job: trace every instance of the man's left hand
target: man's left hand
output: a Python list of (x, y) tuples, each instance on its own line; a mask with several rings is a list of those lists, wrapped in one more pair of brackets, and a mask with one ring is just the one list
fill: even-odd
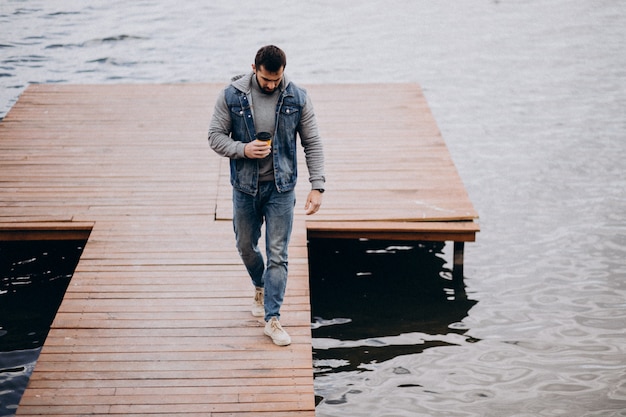
[(311, 190), (308, 195), (306, 203), (304, 208), (307, 216), (313, 214), (317, 212), (321, 206), (322, 200), (322, 193), (318, 190)]

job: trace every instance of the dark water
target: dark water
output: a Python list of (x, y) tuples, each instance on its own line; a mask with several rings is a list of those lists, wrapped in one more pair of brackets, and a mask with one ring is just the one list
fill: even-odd
[(0, 242), (0, 416), (13, 415), (29, 378), (51, 325), (81, 254), (85, 241), (34, 241), (12, 242)]
[[(468, 299), (463, 289), (453, 284), (451, 273), (442, 254), (443, 243), (321, 239), (309, 241), (312, 330), (314, 341), (314, 366), (316, 378), (320, 379), (335, 373), (366, 373), (374, 366), (399, 356), (420, 353), (429, 348), (456, 345), (454, 339), (475, 342), (464, 334), (467, 329), (459, 323), (467, 316), (469, 309), (477, 302)], [(335, 399), (332, 391), (327, 399), (324, 392), (318, 389), (318, 400), (330, 405), (346, 402), (345, 393)]]
[[(422, 261), (412, 269), (420, 282), (433, 282), (428, 291), (406, 286), (416, 310), (402, 310), (406, 297), (399, 298), (390, 312), (408, 316), (401, 334), (385, 334), (388, 319), (360, 321), (331, 298), (317, 314), (315, 339), (319, 417), (344, 416), (626, 416), (626, 52), (626, 2), (619, 0), (548, 0), (380, 1), (362, 0), (299, 2), (221, 2), (160, 0), (120, 1), (7, 0), (0, 2), (0, 114), (4, 114), (29, 82), (75, 83), (222, 82), (248, 68), (259, 45), (274, 42), (287, 50), (289, 76), (302, 83), (387, 82), (419, 82), (480, 218), (481, 230), (477, 242), (465, 245), (466, 302), (449, 293), (446, 280), (451, 254), (448, 245), (425, 259), (420, 248), (350, 255), (392, 271), (397, 262), (382, 259), (415, 254)], [(379, 288), (383, 271), (362, 267), (358, 283)], [(354, 272), (346, 266), (347, 274), (332, 276), (348, 285), (357, 284)], [(351, 298), (356, 310), (367, 313), (368, 302)], [(344, 297), (353, 295), (339, 288)]]

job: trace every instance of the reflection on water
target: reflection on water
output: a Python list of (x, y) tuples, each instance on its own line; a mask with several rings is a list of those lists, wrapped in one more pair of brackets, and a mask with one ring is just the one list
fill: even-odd
[(39, 347), (34, 349), (26, 349), (7, 352), (0, 351), (0, 416), (13, 416), (18, 407), (19, 401), (27, 385), (40, 351)]
[(0, 241), (0, 416), (13, 415), (35, 364), (50, 327), (82, 252), (85, 241)]
[[(324, 378), (336, 380), (337, 376), (365, 374), (390, 360), (401, 356), (420, 353), (431, 347), (452, 346), (475, 342), (465, 335), (466, 329), (462, 323), (475, 301), (468, 299), (463, 289), (454, 289), (450, 270), (445, 267), (442, 243), (422, 242), (395, 242), (360, 240), (338, 240), (316, 239), (309, 242), (310, 276), (314, 361), (318, 401), (331, 405), (347, 402), (345, 387), (333, 384), (332, 390), (323, 387)], [(408, 372), (405, 367), (396, 367), (392, 373), (402, 375)]]

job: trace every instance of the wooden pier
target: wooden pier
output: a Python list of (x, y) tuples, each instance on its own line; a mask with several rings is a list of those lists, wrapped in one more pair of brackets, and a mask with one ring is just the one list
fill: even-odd
[(456, 241), (456, 268), (462, 267), (462, 243), (476, 239), (477, 217), (419, 87), (413, 84), (321, 85), (306, 86), (313, 99), (325, 144), (328, 184), (321, 212), (307, 218), (302, 207), (308, 188), (307, 173), (302, 156), (295, 224), (290, 250), (290, 277), (281, 321), (294, 339), (289, 347), (276, 347), (263, 333), (263, 323), (249, 314), (253, 290), (234, 247), (227, 161), (212, 153), (207, 143), (207, 130), (213, 106), (223, 84), (179, 84), (169, 85), (30, 85), (0, 125), (0, 239), (32, 239), (85, 238), (87, 243), (16, 415), (21, 416), (50, 416), (167, 415), (236, 417), (251, 416), (315, 416), (314, 404), (307, 251), (307, 237), (359, 238)]

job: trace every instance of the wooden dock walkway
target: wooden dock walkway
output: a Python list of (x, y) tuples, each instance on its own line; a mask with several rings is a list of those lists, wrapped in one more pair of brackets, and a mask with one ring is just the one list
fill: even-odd
[(306, 219), (301, 208), (308, 188), (307, 171), (302, 165), (298, 191), (299, 199), (290, 251), (290, 277), (281, 321), (293, 337), (293, 345), (278, 348), (263, 334), (261, 322), (248, 313), (253, 289), (234, 248), (227, 163), (210, 150), (206, 137), (213, 104), (223, 84), (182, 84), (170, 85), (31, 85), (0, 124), (0, 239), (89, 238), (17, 412), (18, 416), (148, 415), (221, 416), (314, 416), (314, 402), (306, 237), (376, 237), (429, 240), (473, 241), (477, 230), (476, 215), (419, 87), (405, 84), (306, 86), (313, 98), (325, 143), (328, 182), (322, 212)]

